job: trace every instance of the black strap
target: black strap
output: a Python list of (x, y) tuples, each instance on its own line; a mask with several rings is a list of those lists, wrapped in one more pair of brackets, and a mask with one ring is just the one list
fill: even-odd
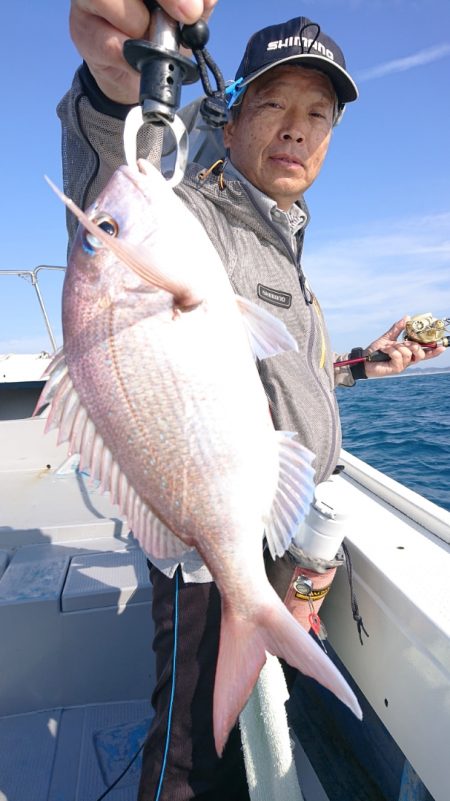
[(351, 605), (353, 618), (357, 625), (357, 628), (361, 645), (363, 645), (362, 631), (368, 637), (370, 637), (364, 625), (359, 609), (353, 585), (353, 569), (350, 554), (344, 541), (342, 544), (342, 548), (344, 552), (350, 590)]
[[(354, 364), (350, 365), (350, 369), (352, 376), (354, 380), (367, 379), (365, 368), (365, 361), (361, 361)], [(358, 348), (353, 348), (349, 356), (350, 359), (355, 359), (364, 357), (364, 352), (363, 348), (357, 347)]]

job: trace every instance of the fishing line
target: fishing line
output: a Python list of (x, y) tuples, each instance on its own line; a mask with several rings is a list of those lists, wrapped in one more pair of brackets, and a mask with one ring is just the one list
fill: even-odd
[(171, 691), (168, 714), (168, 720), (164, 753), (160, 776), (157, 790), (154, 801), (159, 801), (165, 772), (167, 763), (167, 759), (170, 741), (173, 708), (176, 682), (176, 665), (178, 641), (178, 597), (179, 593), (178, 576), (178, 569), (175, 574), (175, 586), (174, 609), (173, 619), (174, 627), (174, 638), (172, 664), (172, 680)]
[[(162, 789), (163, 781), (167, 764), (167, 760), (170, 740), (173, 710), (176, 681), (176, 666), (178, 642), (178, 607), (179, 589), (178, 570), (175, 574), (174, 615), (173, 613), (174, 633), (174, 638), (172, 664), (172, 680), (168, 716), (168, 721), (162, 766), (157, 789), (154, 801), (159, 801)], [(119, 782), (127, 772), (143, 750), (145, 744), (145, 740), (120, 775), (115, 780), (95, 801), (102, 801)]]
[(96, 799), (96, 801), (102, 801), (109, 793), (119, 782), (127, 772), (135, 761), (143, 749), (145, 742), (144, 742), (132, 758), (126, 767), (113, 783), (113, 784), (109, 786), (103, 794)]

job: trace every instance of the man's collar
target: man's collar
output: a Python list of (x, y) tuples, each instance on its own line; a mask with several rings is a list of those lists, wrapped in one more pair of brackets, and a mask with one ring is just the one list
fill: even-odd
[(278, 208), (276, 202), (256, 187), (234, 166), (230, 160), (227, 160), (225, 166), (225, 178), (237, 179), (244, 184), (258, 209), (269, 222), (279, 222), (285, 218), (292, 234), (295, 235), (308, 223), (308, 214), (302, 207), (299, 202), (293, 203), (287, 212)]

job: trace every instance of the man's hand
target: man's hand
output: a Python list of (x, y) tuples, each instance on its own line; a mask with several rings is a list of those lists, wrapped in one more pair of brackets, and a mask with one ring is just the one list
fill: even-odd
[[(70, 31), (75, 45), (88, 66), (98, 85), (105, 95), (114, 101), (125, 104), (133, 104), (138, 102), (139, 90), (139, 74), (129, 66), (123, 57), (122, 52), (124, 41), (131, 38), (145, 38), (149, 27), (150, 15), (142, 0), (71, 0)], [(217, 0), (160, 0), (160, 5), (172, 17), (182, 23), (192, 24), (200, 18), (209, 19)]]
[(394, 324), (387, 332), (372, 343), (365, 350), (366, 356), (378, 350), (385, 352), (391, 359), (387, 362), (375, 362), (365, 361), (365, 367), (366, 375), (370, 378), (389, 376), (400, 373), (408, 367), (412, 362), (416, 363), (423, 360), (428, 360), (436, 357), (445, 351), (445, 347), (441, 346), (431, 350), (424, 350), (420, 343), (408, 340), (396, 341), (405, 328), (406, 323), (409, 318), (406, 316)]

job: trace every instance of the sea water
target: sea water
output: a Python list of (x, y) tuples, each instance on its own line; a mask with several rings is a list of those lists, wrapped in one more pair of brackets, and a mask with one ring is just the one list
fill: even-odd
[(353, 388), (337, 388), (337, 397), (340, 409), (343, 433), (343, 447), (349, 452), (450, 512), (450, 372), (428, 373), (415, 370), (394, 378), (357, 381)]

